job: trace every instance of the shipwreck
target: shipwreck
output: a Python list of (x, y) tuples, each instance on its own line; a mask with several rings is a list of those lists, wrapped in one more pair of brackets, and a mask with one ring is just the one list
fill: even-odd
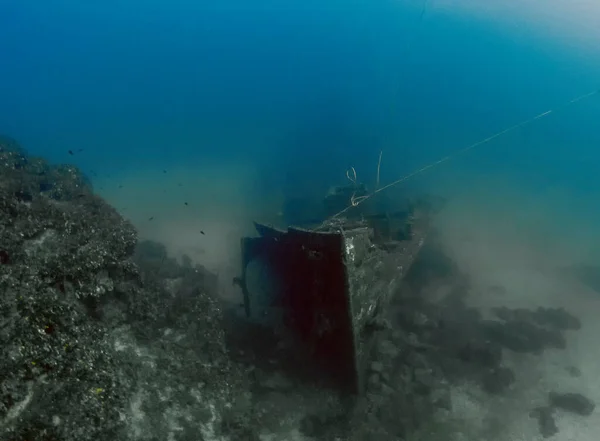
[[(306, 362), (315, 364), (335, 382), (335, 386), (350, 394), (359, 394), (364, 390), (366, 373), (379, 313), (385, 309), (424, 244), (434, 208), (430, 200), (406, 202), (403, 209), (374, 210), (371, 204), (351, 205), (351, 198), (356, 197), (356, 186), (334, 188), (323, 201), (322, 211), (317, 218), (305, 220), (301, 224), (282, 228), (255, 222), (257, 237), (242, 237), (241, 244), (242, 275), (235, 280), (242, 290), (245, 315), (249, 319), (277, 312), (277, 325), (286, 330), (306, 356)], [(349, 204), (351, 208), (339, 216), (333, 216)], [(274, 321), (264, 320), (261, 325), (275, 326)]]

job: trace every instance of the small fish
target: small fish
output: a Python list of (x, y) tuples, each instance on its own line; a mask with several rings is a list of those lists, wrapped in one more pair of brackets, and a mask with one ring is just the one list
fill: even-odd
[(154, 219), (153, 215), (152, 217), (149, 217), (148, 221), (152, 221)]
[(205, 235), (205, 232), (201, 230), (200, 229), (200, 233), (203, 235)]
[(72, 150), (68, 150), (69, 155), (74, 155), (74, 152)]
[(188, 206), (188, 203), (186, 202), (184, 202), (184, 205)]

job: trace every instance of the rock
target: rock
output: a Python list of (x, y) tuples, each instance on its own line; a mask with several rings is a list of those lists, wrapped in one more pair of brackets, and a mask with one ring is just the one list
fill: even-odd
[(400, 353), (400, 351), (396, 345), (392, 341), (388, 340), (383, 340), (379, 342), (377, 349), (380, 355), (386, 357), (390, 359), (395, 359)]
[(523, 308), (519, 308), (513, 309), (503, 306), (501, 307), (492, 308), (492, 312), (495, 316), (504, 321), (528, 321), (531, 316), (531, 311)]
[(540, 433), (544, 438), (547, 438), (553, 436), (558, 433), (558, 429), (555, 422), (553, 415), (553, 409), (550, 407), (538, 407), (530, 412), (530, 417), (537, 419)]
[(422, 394), (429, 394), (435, 386), (435, 379), (432, 373), (431, 369), (425, 368), (416, 368), (413, 372), (413, 376), (415, 384), (415, 392)]
[(386, 384), (381, 384), (381, 393), (385, 396), (391, 396), (395, 394), (396, 392), (396, 390)]
[(515, 380), (515, 375), (511, 369), (504, 367), (499, 367), (491, 370), (484, 374), (482, 381), (482, 386), (485, 391), (491, 394), (498, 394), (502, 392), (512, 384)]
[(375, 361), (371, 363), (370, 368), (371, 371), (377, 373), (382, 373), (384, 370), (384, 366), (382, 362), (378, 361)]
[(566, 311), (564, 308), (546, 308), (540, 307), (532, 314), (534, 320), (538, 323), (545, 326), (551, 327), (558, 330), (579, 330), (581, 327), (581, 323), (579, 319)]
[(393, 330), (391, 335), (392, 339), (395, 343), (402, 343), (406, 341), (407, 337), (405, 332), (400, 329), (397, 329)]
[(584, 416), (589, 416), (595, 409), (595, 403), (590, 399), (579, 393), (564, 393), (550, 392), (549, 397), (550, 405), (556, 408), (558, 408)]
[(516, 352), (529, 353), (540, 353), (547, 347), (562, 349), (566, 347), (566, 342), (564, 337), (559, 331), (540, 328), (533, 323), (522, 320), (509, 320), (504, 323), (488, 320), (481, 324), (482, 330), (486, 338)]
[(414, 368), (426, 368), (428, 365), (426, 357), (419, 353), (414, 351), (411, 351), (406, 355), (405, 360), (405, 364)]
[(391, 326), (388, 320), (379, 316), (375, 316), (369, 321), (367, 325), (372, 331), (377, 331), (388, 330), (392, 327)]
[(418, 335), (415, 333), (410, 332), (406, 337), (405, 343), (416, 350), (423, 351), (434, 348), (432, 346), (426, 343), (421, 342)]
[[(152, 267), (143, 256), (136, 260), (137, 233), (133, 226), (94, 192), (89, 180), (75, 166), (54, 166), (39, 158), (30, 157), (12, 141), (0, 140), (0, 440), (128, 441), (134, 431), (142, 438), (168, 439), (174, 425), (181, 426), (181, 436), (194, 436), (212, 424), (218, 424), (221, 410), (233, 401), (243, 387), (243, 373), (229, 358), (225, 343), (220, 302), (210, 284), (214, 278), (197, 268), (182, 267), (163, 256)], [(176, 290), (170, 289), (167, 274), (156, 270), (166, 261), (179, 279)]]
[(499, 365), (502, 359), (502, 351), (500, 346), (495, 345), (488, 341), (480, 341), (474, 340), (468, 342), (459, 349), (458, 354), (459, 358), (465, 362), (474, 363), (481, 366), (489, 368), (495, 367)]
[(120, 370), (129, 370), (128, 363), (120, 353), (115, 352), (107, 323), (100, 322), (102, 303), (115, 293), (114, 280), (136, 280), (139, 293), (139, 278), (134, 264), (128, 260), (136, 243), (136, 230), (100, 198), (94, 195), (87, 179), (74, 167), (52, 167), (40, 159), (30, 157), (15, 144), (0, 139), (0, 242), (3, 252), (0, 286), (0, 316), (2, 320), (0, 341), (0, 439), (40, 439), (42, 434), (63, 439), (118, 439), (125, 432), (125, 425), (119, 416), (126, 413), (133, 386), (132, 380), (120, 374)]
[(485, 326), (486, 335), (508, 348), (517, 352), (539, 352), (548, 347), (562, 349), (566, 348), (566, 340), (562, 332), (568, 330), (576, 330), (581, 328), (580, 320), (567, 312), (562, 308), (545, 308), (541, 307), (534, 311), (525, 309), (511, 309), (502, 307), (493, 309), (494, 314), (505, 323), (487, 322)]
[(451, 411), (452, 409), (452, 400), (451, 393), (447, 385), (443, 384), (438, 384), (431, 394), (431, 400), (435, 407), (446, 410)]
[(523, 308), (511, 309), (504, 307), (499, 307), (492, 310), (495, 315), (499, 318), (506, 321), (521, 321), (533, 323), (548, 328), (556, 330), (577, 330), (581, 328), (581, 323), (579, 319), (566, 311), (564, 308), (548, 308), (540, 307), (535, 310), (521, 309)]
[(380, 388), (382, 383), (381, 382), (381, 377), (380, 375), (376, 373), (372, 373), (368, 378), (367, 380), (367, 384), (370, 390), (372, 390)]

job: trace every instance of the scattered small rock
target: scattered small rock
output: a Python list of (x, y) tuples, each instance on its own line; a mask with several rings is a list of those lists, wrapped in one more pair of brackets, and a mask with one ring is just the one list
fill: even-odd
[(429, 394), (434, 389), (436, 384), (436, 380), (431, 370), (427, 368), (418, 368), (413, 371), (413, 376), (415, 383), (415, 392), (422, 394)]
[(378, 352), (383, 356), (385, 356), (391, 358), (396, 358), (399, 354), (399, 350), (393, 342), (389, 340), (383, 340), (379, 343), (378, 348)]
[(502, 357), (501, 347), (493, 345), (488, 341), (483, 342), (481, 341), (469, 341), (459, 349), (458, 354), (459, 358), (466, 362), (477, 364), (486, 367), (493, 367), (500, 364)]
[(534, 320), (541, 325), (552, 327), (558, 330), (579, 330), (581, 327), (581, 323), (579, 319), (566, 311), (564, 308), (549, 308), (539, 307), (532, 315)]
[(376, 373), (372, 373), (368, 378), (368, 386), (372, 389), (376, 389), (380, 387), (381, 385), (381, 379), (380, 375)]
[(379, 373), (383, 372), (384, 368), (384, 366), (382, 362), (378, 361), (373, 361), (370, 366), (370, 370), (373, 372)]
[(556, 408), (558, 408), (584, 416), (588, 416), (595, 410), (595, 403), (590, 399), (579, 393), (564, 393), (550, 392), (549, 397), (550, 405)]
[(506, 318), (505, 311), (501, 311), (498, 315), (504, 322), (493, 321), (489, 320), (482, 324), (482, 330), (485, 334), (487, 338), (500, 344), (504, 347), (515, 352), (526, 353), (540, 353), (547, 347), (562, 349), (566, 348), (566, 341), (560, 330), (546, 329), (539, 326), (534, 322), (525, 319), (519, 316), (520, 312), (516, 311), (509, 311), (508, 314), (515, 314), (512, 316), (521, 318)]
[(487, 392), (491, 394), (498, 394), (502, 392), (510, 386), (515, 380), (515, 376), (514, 372), (510, 369), (506, 367), (499, 367), (489, 371), (483, 376), (482, 383), (483, 389)]
[(544, 438), (548, 438), (553, 436), (558, 433), (558, 429), (555, 422), (553, 415), (553, 409), (550, 407), (538, 407), (530, 412), (530, 417), (535, 418), (538, 420), (539, 429), (540, 433)]

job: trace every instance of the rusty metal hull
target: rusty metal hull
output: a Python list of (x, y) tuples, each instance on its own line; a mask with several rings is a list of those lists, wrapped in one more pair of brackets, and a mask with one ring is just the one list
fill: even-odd
[(272, 300), (283, 312), (283, 324), (307, 350), (311, 360), (327, 370), (340, 388), (351, 393), (363, 392), (372, 338), (373, 320), (388, 303), (411, 266), (424, 242), (428, 222), (416, 218), (411, 212), (400, 216), (377, 216), (359, 221), (339, 221), (312, 229), (291, 227), (283, 230), (261, 224), (255, 224), (260, 237), (242, 238), (242, 275), (240, 279), (247, 316), (252, 315), (252, 293), (247, 284), (249, 263), (256, 259), (263, 259), (270, 268), (270, 274), (275, 274), (281, 281)]

